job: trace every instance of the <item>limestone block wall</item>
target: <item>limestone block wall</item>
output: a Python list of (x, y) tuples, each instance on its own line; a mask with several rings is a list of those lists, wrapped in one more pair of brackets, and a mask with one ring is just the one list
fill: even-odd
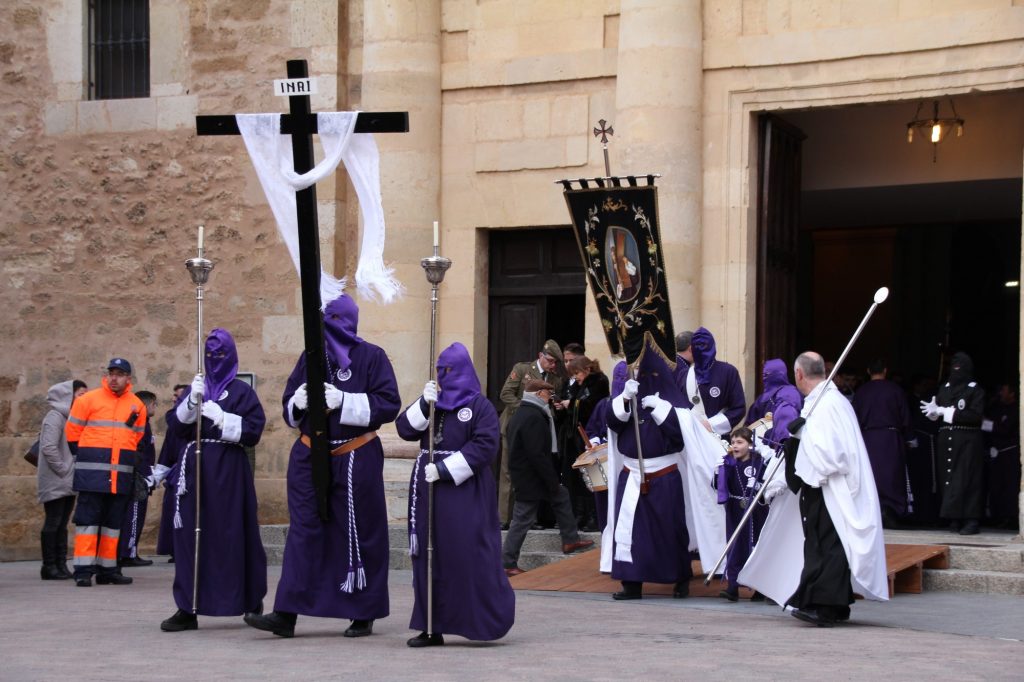
[[(287, 101), (272, 96), (270, 80), (283, 77), (286, 59), (306, 58), (321, 82), (314, 109), (336, 109), (339, 99), (338, 2), (318, 0), (250, 0), (152, 1), (152, 97), (96, 103), (84, 100), (84, 6), (79, 0), (11, 1), (0, 8), (1, 179), (4, 189), (0, 219), (0, 305), (9, 312), (0, 337), (0, 559), (38, 556), (37, 534), (42, 516), (35, 499), (35, 471), (20, 456), (37, 434), (47, 387), (74, 376), (97, 387), (106, 361), (115, 354), (130, 358), (135, 368), (134, 387), (155, 390), (167, 410), (172, 384), (189, 381), (195, 366), (195, 292), (182, 263), (195, 252), (196, 225), (205, 223), (207, 254), (216, 263), (204, 306), (205, 323), (230, 329), (238, 342), (242, 371), (253, 371), (269, 420), (256, 454), (261, 522), (286, 522), (283, 479), (292, 436), (280, 417), (280, 391), (302, 346), (296, 277), (239, 137), (196, 137), (194, 114), (287, 110)], [(332, 264), (336, 216), (346, 215), (345, 179), (318, 187), (323, 257)], [(152, 522), (143, 536), (143, 548), (152, 545)]]

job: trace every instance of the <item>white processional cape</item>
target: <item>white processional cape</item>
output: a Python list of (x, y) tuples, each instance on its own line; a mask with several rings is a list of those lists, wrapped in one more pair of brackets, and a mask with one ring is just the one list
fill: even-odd
[[(850, 404), (830, 382), (822, 382), (807, 396), (801, 416), (805, 416), (820, 392), (824, 391), (819, 404), (799, 434), (800, 444), (795, 466), (796, 474), (809, 485), (821, 488), (826, 508), (840, 538), (851, 570), (852, 589), (866, 598), (881, 601), (889, 599), (884, 540), (878, 496), (868, 456), (854, 411)], [(772, 502), (768, 518), (753, 552), (738, 578), (739, 582), (765, 594), (780, 604), (785, 604), (796, 590), (803, 567), (803, 535), (797, 495), (784, 490)], [(783, 476), (781, 466), (777, 476)]]
[[(681, 475), (690, 551), (698, 550), (702, 567), (706, 570), (712, 566), (725, 547), (725, 523), (724, 506), (717, 504), (717, 491), (711, 485), (715, 465), (722, 452), (718, 437), (708, 432), (686, 408), (677, 408), (672, 411), (679, 421), (684, 443), (683, 451), (659, 458), (672, 461), (678, 465)], [(600, 571), (611, 573), (613, 558), (620, 561), (628, 555), (616, 549), (617, 556), (613, 556), (613, 541), (623, 544), (631, 541), (633, 513), (630, 508), (616, 516), (618, 489), (618, 474), (623, 468), (623, 458), (617, 447), (617, 435), (609, 428), (608, 435), (608, 501), (607, 524), (602, 535)], [(623, 500), (624, 507), (629, 500), (634, 508), (637, 500), (634, 492)], [(639, 483), (638, 476), (631, 476), (630, 483)]]
[[(309, 187), (332, 173), (343, 160), (359, 200), (363, 233), (355, 282), (360, 296), (389, 303), (402, 293), (402, 285), (393, 277), (393, 270), (383, 263), (385, 228), (380, 187), (379, 154), (372, 134), (353, 134), (359, 112), (323, 112), (317, 114), (318, 135), (324, 150), (324, 159), (306, 174), (297, 174), (294, 169), (290, 135), (281, 134), (280, 122), (281, 114), (237, 114), (236, 121), (277, 224), (279, 232), (288, 249), (297, 271), (299, 271), (299, 245), (296, 209), (296, 192)], [(347, 282), (321, 270), (321, 307), (340, 296)]]

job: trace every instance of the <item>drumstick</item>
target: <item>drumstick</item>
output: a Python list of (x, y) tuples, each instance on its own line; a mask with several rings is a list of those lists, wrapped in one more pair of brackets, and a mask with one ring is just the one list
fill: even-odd
[(586, 449), (589, 450), (593, 449), (593, 444), (590, 443), (589, 437), (584, 428), (582, 424), (577, 424), (579, 432), (582, 437)]

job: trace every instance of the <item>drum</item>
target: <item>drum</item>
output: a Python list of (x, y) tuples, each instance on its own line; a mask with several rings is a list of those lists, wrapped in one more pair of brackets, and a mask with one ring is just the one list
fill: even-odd
[(608, 475), (606, 470), (607, 460), (607, 444), (600, 444), (580, 454), (571, 467), (579, 471), (588, 490), (592, 492), (608, 491)]
[(762, 441), (765, 435), (773, 426), (773, 420), (772, 413), (768, 412), (764, 417), (753, 422), (746, 426), (754, 433), (755, 441)]

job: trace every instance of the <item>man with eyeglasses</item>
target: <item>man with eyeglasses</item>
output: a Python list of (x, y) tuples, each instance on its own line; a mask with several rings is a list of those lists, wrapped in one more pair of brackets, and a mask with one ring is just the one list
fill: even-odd
[(122, 520), (134, 486), (134, 469), (138, 455), (137, 448), (144, 435), (147, 416), (146, 406), (131, 390), (131, 365), (125, 358), (113, 358), (109, 363), (101, 387), (86, 393), (73, 403), (65, 431), (69, 446), (76, 457), (73, 489), (79, 494), (74, 519), (76, 530), (74, 553), (74, 577), (79, 587), (92, 586), (92, 575), (96, 576), (96, 584), (130, 584), (132, 579), (117, 572), (118, 544)]

